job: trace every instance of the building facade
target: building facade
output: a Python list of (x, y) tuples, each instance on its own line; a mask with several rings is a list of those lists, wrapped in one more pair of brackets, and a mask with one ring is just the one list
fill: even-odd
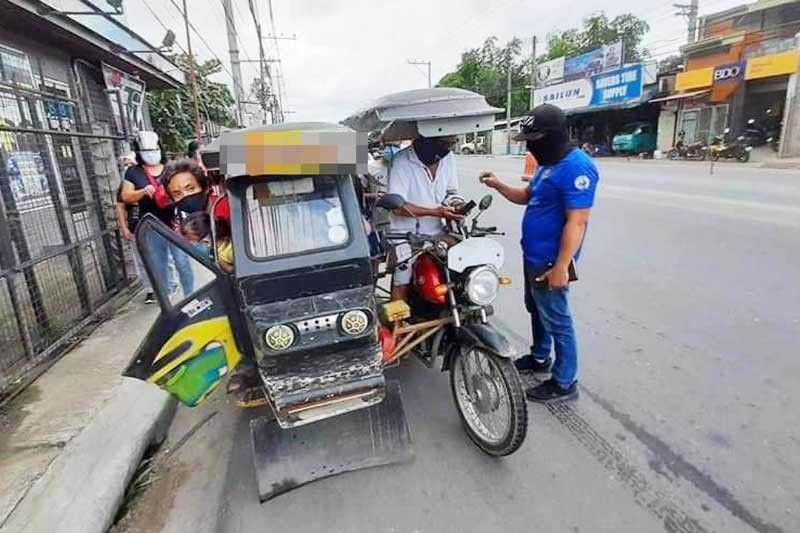
[(762, 0), (700, 18), (698, 41), (683, 46), (684, 70), (675, 77), (675, 94), (661, 99), (662, 108), (660, 124), (675, 124), (673, 135), (660, 135), (659, 148), (666, 149), (673, 143), (678, 132), (683, 131), (687, 142), (708, 142), (715, 136), (720, 136), (728, 127), (736, 136), (753, 126), (776, 135), (783, 135), (792, 106), (788, 105), (798, 70), (798, 42), (797, 35), (800, 30), (800, 0)]
[[(146, 90), (179, 87), (183, 82), (176, 67), (133, 32), (91, 2), (78, 0), (0, 0), (0, 225), (0, 391), (57, 350), (60, 344), (105, 302), (129, 283), (114, 211), (120, 178), (119, 156), (130, 150), (129, 140), (136, 130), (150, 127), (144, 96)], [(84, 15), (64, 15), (63, 11), (89, 13)]]

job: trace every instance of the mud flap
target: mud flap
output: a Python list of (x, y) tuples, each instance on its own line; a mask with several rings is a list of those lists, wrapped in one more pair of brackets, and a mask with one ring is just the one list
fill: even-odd
[(257, 482), (261, 503), (281, 494), (310, 482), (342, 473), (372, 467), (409, 461), (412, 457), (411, 437), (403, 406), (399, 383), (387, 382), (385, 399), (378, 404), (293, 429), (281, 429), (273, 419), (262, 417), (251, 421), (251, 433)]

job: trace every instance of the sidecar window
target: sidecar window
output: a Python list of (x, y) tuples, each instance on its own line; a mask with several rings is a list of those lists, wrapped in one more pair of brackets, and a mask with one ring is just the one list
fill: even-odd
[(346, 222), (336, 178), (331, 176), (310, 176), (291, 179), (282, 178), (250, 185), (246, 191), (244, 208), (249, 254), (256, 259), (265, 259), (345, 246), (350, 238), (350, 232)]
[(215, 273), (187, 253), (173, 242), (154, 229), (148, 227), (142, 234), (137, 236), (140, 240), (144, 258), (150, 272), (150, 278), (156, 291), (163, 295), (163, 300), (174, 306), (215, 281), (216, 277)]

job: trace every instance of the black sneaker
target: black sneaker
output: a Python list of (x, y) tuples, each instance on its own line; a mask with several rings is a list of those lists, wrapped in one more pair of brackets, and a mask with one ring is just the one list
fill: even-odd
[(147, 304), (152, 304), (156, 303), (156, 299), (153, 292), (147, 292), (145, 296), (144, 303)]
[(544, 360), (536, 360), (532, 355), (527, 355), (515, 360), (515, 366), (519, 373), (550, 373), (554, 358), (550, 357)]
[(544, 403), (571, 400), (578, 399), (579, 393), (577, 386), (577, 382), (573, 383), (568, 389), (563, 389), (554, 379), (549, 379), (535, 387), (529, 388), (526, 392), (526, 396), (529, 400)]

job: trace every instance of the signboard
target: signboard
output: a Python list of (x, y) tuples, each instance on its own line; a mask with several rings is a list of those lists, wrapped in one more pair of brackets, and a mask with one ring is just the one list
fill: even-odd
[(714, 68), (712, 67), (692, 70), (677, 74), (675, 87), (676, 91), (684, 91), (694, 89), (706, 88), (712, 86)]
[(610, 45), (607, 45), (587, 53), (574, 57), (565, 60), (564, 69), (564, 79), (569, 80), (587, 77), (609, 69), (618, 68), (622, 63), (622, 43), (618, 42)]
[(539, 84), (546, 86), (562, 80), (564, 76), (565, 58), (561, 57), (544, 63), (538, 66), (536, 71)]
[(744, 79), (745, 67), (745, 62), (738, 62), (718, 66), (714, 68), (712, 78), (714, 84), (734, 82), (738, 82)]
[(590, 105), (595, 107), (636, 101), (641, 98), (643, 85), (642, 64), (635, 65), (596, 75), (592, 77), (592, 95)]
[(555, 105), (564, 110), (576, 109), (589, 106), (592, 99), (592, 84), (590, 80), (586, 79), (579, 79), (536, 90), (534, 94), (534, 106), (547, 103)]
[[(108, 65), (103, 62), (102, 69), (106, 89), (113, 92), (109, 93), (110, 102), (115, 118), (119, 132), (124, 131), (121, 120), (123, 116), (126, 117), (129, 133), (143, 128), (142, 107), (145, 91), (145, 83), (140, 79)], [(115, 95), (118, 90), (120, 99)], [(119, 109), (120, 100), (123, 108)]]
[(757, 79), (795, 73), (798, 67), (798, 51), (790, 51), (781, 53), (749, 58), (747, 62), (745, 77), (748, 80)]

